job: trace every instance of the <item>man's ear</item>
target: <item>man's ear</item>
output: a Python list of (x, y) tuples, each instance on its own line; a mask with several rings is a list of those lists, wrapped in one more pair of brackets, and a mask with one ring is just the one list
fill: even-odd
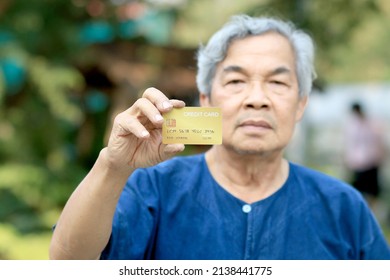
[(298, 105), (296, 117), (296, 122), (299, 122), (302, 118), (304, 114), (304, 112), (308, 103), (308, 96), (303, 96), (305, 97), (300, 98)]
[(211, 105), (211, 104), (210, 100), (209, 95), (202, 93), (200, 93), (199, 98), (200, 105), (203, 107), (210, 107)]

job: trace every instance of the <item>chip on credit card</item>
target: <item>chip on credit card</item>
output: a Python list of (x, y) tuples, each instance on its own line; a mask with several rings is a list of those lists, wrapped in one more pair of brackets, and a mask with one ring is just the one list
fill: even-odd
[(170, 144), (177, 143), (199, 145), (207, 145), (222, 144), (222, 117), (220, 108), (216, 107), (184, 107), (182, 108), (175, 108), (163, 115), (164, 121), (162, 129), (162, 140), (163, 144)]

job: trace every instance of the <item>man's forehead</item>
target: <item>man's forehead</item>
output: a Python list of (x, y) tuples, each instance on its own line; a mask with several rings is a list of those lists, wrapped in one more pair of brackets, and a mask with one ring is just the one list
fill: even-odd
[(222, 73), (229, 73), (234, 72), (239, 73), (243, 73), (247, 71), (251, 68), (261, 68), (274, 75), (279, 74), (291, 74), (294, 72), (295, 64), (295, 54), (289, 40), (284, 36), (275, 32), (258, 35), (255, 35), (235, 40), (229, 45), (225, 59), (219, 63), (219, 68)]
[(288, 38), (283, 35), (276, 32), (269, 32), (264, 34), (256, 35), (251, 35), (243, 38), (233, 39), (227, 47), (226, 57), (228, 57), (232, 54), (238, 53), (240, 55), (247, 53), (250, 54), (258, 54), (277, 55), (281, 53), (286, 53), (286, 54), (295, 56), (295, 52), (291, 42)]

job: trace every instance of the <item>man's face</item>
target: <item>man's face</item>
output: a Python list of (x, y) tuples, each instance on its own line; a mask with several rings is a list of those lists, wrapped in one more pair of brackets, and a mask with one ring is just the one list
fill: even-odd
[(295, 123), (300, 120), (303, 114), (307, 98), (300, 98), (298, 94), (298, 83), (295, 68), (295, 58), (294, 53), (287, 39), (279, 34), (272, 32), (234, 41), (229, 48), (225, 59), (217, 66), (210, 97), (201, 94), (200, 101), (202, 106), (211, 106), (220, 107), (222, 111), (223, 123), (222, 129), (223, 133), (223, 145), (227, 148), (242, 154), (259, 154), (281, 152), (288, 143), (293, 133)]

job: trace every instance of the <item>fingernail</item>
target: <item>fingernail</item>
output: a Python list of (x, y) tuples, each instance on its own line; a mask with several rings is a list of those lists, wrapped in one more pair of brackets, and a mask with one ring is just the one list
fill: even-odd
[(170, 102), (166, 101), (165, 100), (162, 104), (162, 105), (164, 109), (168, 109), (172, 107), (172, 104)]
[(155, 116), (155, 120), (158, 121), (162, 121), (163, 119), (163, 118), (160, 114), (156, 114)]
[(143, 138), (148, 136), (149, 134), (149, 132), (145, 130), (141, 132), (141, 137)]

